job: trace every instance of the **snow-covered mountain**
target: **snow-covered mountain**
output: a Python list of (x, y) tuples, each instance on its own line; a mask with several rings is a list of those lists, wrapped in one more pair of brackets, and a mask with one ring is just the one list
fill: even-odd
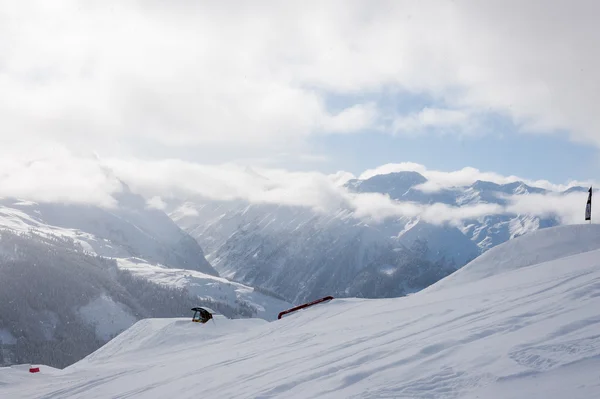
[(174, 208), (170, 214), (173, 219), (199, 241), (207, 251), (207, 257), (222, 276), (247, 284), (259, 286), (275, 292), (292, 302), (297, 303), (328, 295), (344, 296), (379, 297), (400, 296), (423, 288), (455, 270), (455, 264), (476, 257), (479, 249), (456, 228), (444, 227), (439, 230), (451, 234), (458, 234), (462, 239), (455, 249), (456, 260), (442, 260), (447, 253), (440, 254), (440, 247), (429, 248), (419, 233), (427, 231), (429, 227), (422, 223), (412, 226), (400, 235), (398, 230), (406, 225), (383, 228), (370, 225), (354, 218), (350, 211), (342, 210), (334, 214), (322, 214), (306, 208), (265, 204), (255, 205), (212, 201), (198, 205), (188, 202)]
[[(420, 204), (429, 204), (438, 203), (453, 206), (461, 206), (481, 204), (488, 204), (507, 205), (509, 195), (548, 194), (548, 190), (528, 185), (520, 181), (504, 184), (499, 184), (492, 182), (479, 180), (470, 185), (445, 188), (434, 191), (421, 190), (419, 187), (427, 183), (427, 178), (416, 172), (397, 172), (384, 175), (377, 175), (365, 180), (354, 179), (347, 182), (346, 187), (352, 191), (362, 193), (375, 193), (388, 194), (393, 200), (414, 202)], [(559, 219), (554, 216), (543, 218), (526, 214), (489, 214), (475, 219), (465, 220), (461, 231), (483, 251), (516, 237), (539, 229), (559, 225)], [(574, 187), (561, 194), (566, 194), (574, 191), (587, 192), (586, 188)]]
[(54, 203), (37, 203), (10, 198), (0, 199), (0, 226), (21, 231), (33, 229), (51, 234), (56, 233), (73, 237), (91, 252), (103, 256), (118, 258), (131, 257), (140, 257), (152, 263), (159, 263), (168, 267), (175, 267), (195, 270), (214, 276), (218, 275), (205, 258), (203, 251), (197, 241), (179, 228), (163, 211), (149, 207), (144, 198), (129, 191), (126, 185), (123, 185), (124, 190), (115, 196), (118, 202), (114, 208), (105, 208), (89, 205)]
[(424, 399), (479, 398), (496, 399), (505, 398), (588, 399), (600, 396), (600, 344), (598, 338), (600, 295), (600, 225), (573, 225), (540, 230), (499, 245), (465, 267), (424, 290), (403, 298), (377, 299), (337, 299), (290, 314), (277, 321), (216, 319), (216, 323), (199, 326), (179, 318), (153, 319), (141, 321), (83, 360), (61, 371), (40, 365), (40, 373), (32, 375), (20, 367), (0, 369), (0, 397), (21, 398), (37, 397), (90, 398), (120, 397), (161, 398), (167, 397), (192, 398), (200, 395), (213, 398), (249, 397), (276, 398), (342, 398), (389, 397)]
[[(429, 223), (419, 218), (400, 217), (387, 219), (382, 222), (365, 221), (354, 216), (351, 210), (341, 208), (334, 212), (320, 213), (308, 208), (266, 204), (253, 204), (243, 201), (200, 200), (172, 201), (167, 210), (171, 218), (183, 229), (196, 239), (205, 250), (209, 261), (222, 275), (243, 283), (257, 285), (276, 292), (294, 302), (307, 300), (329, 294), (343, 296), (353, 294), (366, 297), (388, 297), (400, 295), (425, 287), (419, 285), (405, 285), (396, 278), (401, 275), (409, 281), (416, 281), (415, 276), (406, 276), (406, 263), (413, 265), (425, 261), (429, 276), (443, 277), (493, 247), (514, 238), (540, 229), (559, 225), (559, 218), (551, 215), (544, 218), (527, 214), (490, 214), (473, 219), (465, 219), (461, 225)], [(483, 204), (505, 205), (511, 195), (545, 194), (547, 190), (516, 182), (502, 185), (490, 182), (478, 181), (468, 186), (445, 188), (433, 191), (420, 188), (429, 181), (418, 172), (400, 172), (374, 176), (365, 180), (351, 179), (344, 185), (352, 193), (378, 193), (388, 195), (392, 200), (424, 205), (436, 203), (456, 207)], [(405, 269), (403, 274), (381, 274), (381, 270), (391, 271), (390, 267)], [(429, 263), (440, 270), (434, 272)]]
[(434, 262), (438, 262), (453, 271), (477, 257), (481, 252), (475, 243), (456, 227), (448, 225), (435, 225), (421, 221), (417, 219), (406, 224), (403, 231), (398, 234), (397, 240), (401, 243), (414, 250), (424, 258)]
[(126, 191), (118, 197), (118, 206), (111, 208), (71, 204), (39, 203), (7, 198), (0, 200), (0, 301), (4, 306), (0, 311), (0, 365), (17, 361), (42, 361), (54, 365), (65, 365), (81, 358), (141, 318), (179, 315), (191, 317), (191, 306), (206, 305), (228, 317), (256, 317), (273, 320), (278, 313), (292, 305), (273, 294), (222, 278), (209, 264), (196, 240), (183, 231), (162, 211), (149, 207), (141, 197)]

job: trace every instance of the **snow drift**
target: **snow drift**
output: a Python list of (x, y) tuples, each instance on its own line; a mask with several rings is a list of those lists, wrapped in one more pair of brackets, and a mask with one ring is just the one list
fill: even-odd
[(503, 244), (485, 258), (477, 259), (461, 271), (461, 279), (450, 276), (436, 287), (407, 297), (390, 299), (338, 299), (291, 314), (278, 321), (216, 319), (214, 324), (199, 325), (179, 319), (144, 320), (138, 323), (87, 358), (57, 373), (46, 373), (43, 366), (39, 374), (0, 369), (0, 397), (21, 398), (41, 397), (84, 398), (126, 397), (161, 398), (167, 397), (340, 398), (521, 398), (570, 399), (600, 397), (600, 338), (600, 250), (592, 243), (600, 233), (600, 226), (566, 226)]

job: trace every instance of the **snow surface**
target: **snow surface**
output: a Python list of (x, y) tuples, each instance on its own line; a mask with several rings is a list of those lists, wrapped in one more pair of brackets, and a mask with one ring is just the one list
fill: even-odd
[[(568, 226), (553, 229), (553, 234), (527, 236), (504, 244), (496, 249), (496, 255), (476, 260), (463, 270), (461, 279), (427, 290), (402, 298), (378, 299), (338, 299), (291, 314), (272, 322), (256, 319), (217, 320), (201, 325), (182, 319), (150, 319), (141, 321), (83, 360), (59, 372), (47, 372), (43, 365), (38, 375), (0, 368), (0, 397), (21, 398), (166, 398), (239, 398), (382, 398), (503, 398), (586, 399), (600, 397), (600, 251), (590, 244), (600, 232), (600, 226)], [(507, 260), (499, 263), (501, 253), (507, 255)]]

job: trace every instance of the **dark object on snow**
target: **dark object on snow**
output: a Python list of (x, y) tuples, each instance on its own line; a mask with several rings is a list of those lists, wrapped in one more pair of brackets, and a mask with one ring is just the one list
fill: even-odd
[(316, 304), (332, 300), (335, 299), (331, 296), (327, 296), (320, 299), (315, 300), (311, 302), (300, 305), (287, 310), (283, 311), (278, 314), (278, 319), (280, 319), (286, 314), (292, 313), (292, 312), (312, 306)]
[(208, 311), (206, 309), (199, 307), (195, 307), (191, 309), (191, 310), (195, 312), (193, 317), (192, 320), (194, 322), (205, 323), (209, 320), (213, 318), (212, 314)]

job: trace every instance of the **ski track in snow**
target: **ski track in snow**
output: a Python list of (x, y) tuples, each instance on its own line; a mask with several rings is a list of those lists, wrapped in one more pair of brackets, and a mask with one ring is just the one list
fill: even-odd
[[(142, 320), (88, 357), (62, 371), (34, 374), (11, 368), (0, 369), (0, 398), (195, 398), (199, 396), (214, 398), (468, 398), (517, 398), (572, 399), (600, 397), (600, 249), (577, 253), (570, 241), (567, 256), (537, 264), (529, 263), (499, 271), (493, 261), (478, 268), (490, 267), (494, 274), (478, 269), (473, 274), (482, 278), (469, 278), (468, 269), (459, 284), (448, 284), (401, 298), (372, 300), (356, 299), (338, 299), (292, 314), (273, 322), (256, 319), (229, 320), (221, 317), (202, 326), (185, 319), (156, 319)], [(519, 239), (516, 245), (506, 244), (505, 250), (519, 247), (526, 252), (526, 241)]]

